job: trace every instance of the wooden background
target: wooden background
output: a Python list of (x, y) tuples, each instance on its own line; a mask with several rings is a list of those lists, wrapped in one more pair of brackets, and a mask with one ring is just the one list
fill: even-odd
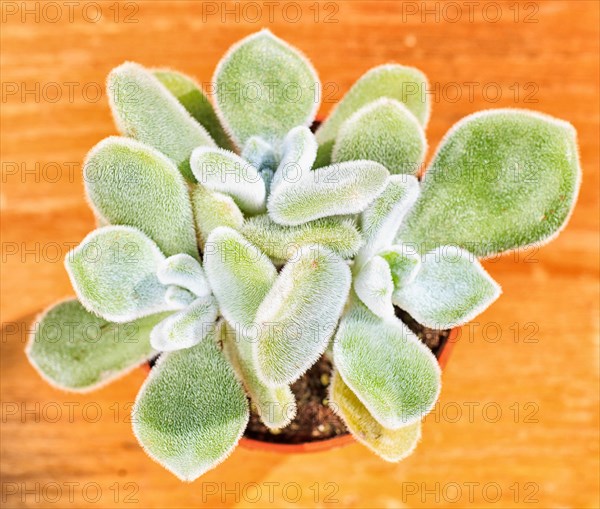
[[(44, 2), (27, 2), (25, 13), (21, 2), (2, 2), (2, 196), (2, 319), (5, 329), (1, 344), (2, 429), (1, 433), (2, 505), (6, 507), (264, 507), (599, 507), (598, 231), (599, 105), (598, 3), (593, 1), (483, 2), (470, 11), (466, 3), (404, 2), (280, 2), (261, 9), (219, 2), (112, 2), (80, 2), (70, 17), (66, 2), (53, 2), (63, 9), (61, 16)], [(397, 465), (385, 463), (359, 445), (315, 455), (288, 456), (238, 449), (224, 464), (191, 485), (183, 484), (146, 457), (138, 446), (127, 422), (128, 409), (145, 375), (140, 369), (97, 393), (83, 396), (60, 393), (46, 385), (26, 362), (23, 352), (27, 316), (72, 292), (61, 261), (66, 251), (95, 226), (83, 198), (80, 165), (87, 150), (102, 138), (115, 132), (102, 86), (109, 69), (128, 59), (150, 66), (170, 66), (208, 82), (221, 55), (230, 44), (265, 25), (304, 51), (313, 61), (327, 87), (322, 116), (366, 69), (392, 60), (424, 69), (436, 91), (428, 134), (432, 148), (452, 124), (466, 114), (488, 107), (529, 107), (569, 120), (578, 129), (584, 177), (579, 202), (570, 224), (558, 240), (527, 258), (508, 256), (485, 265), (505, 289), (502, 298), (463, 333), (444, 376), (444, 386), (439, 408), (426, 422), (422, 444), (411, 458)]]

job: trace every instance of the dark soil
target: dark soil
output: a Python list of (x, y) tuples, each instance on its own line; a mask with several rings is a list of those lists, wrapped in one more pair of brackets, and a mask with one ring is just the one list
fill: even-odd
[[(327, 357), (323, 356), (310, 370), (291, 386), (297, 401), (297, 414), (294, 420), (286, 427), (277, 431), (269, 430), (260, 420), (256, 412), (252, 411), (245, 436), (252, 439), (267, 442), (285, 444), (296, 444), (330, 439), (336, 436), (349, 434), (340, 417), (335, 414), (328, 405), (328, 388), (332, 365)], [(396, 314), (433, 352), (438, 358), (449, 336), (450, 330), (437, 330), (424, 327), (417, 323), (410, 315), (396, 307)]]

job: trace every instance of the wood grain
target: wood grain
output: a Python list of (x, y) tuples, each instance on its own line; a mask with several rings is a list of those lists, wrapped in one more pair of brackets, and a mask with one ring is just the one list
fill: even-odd
[[(298, 2), (301, 20), (286, 1), (273, 7), (273, 23), (264, 4), (262, 16), (238, 10), (222, 21), (223, 2), (121, 2), (118, 12), (110, 1), (101, 3), (102, 19), (90, 22), (98, 13), (85, 2), (74, 8), (72, 23), (65, 8), (61, 19), (52, 23), (55, 13), (28, 14), (22, 23), (21, 2), (2, 2), (1, 223), (2, 245), (2, 320), (5, 327), (1, 344), (1, 475), (3, 507), (497, 507), (599, 507), (598, 307), (599, 115), (599, 9), (596, 1), (500, 2), (500, 20), (489, 2), (480, 2), (470, 15), (464, 2), (460, 18), (442, 2)], [(428, 132), (431, 148), (453, 123), (468, 113), (490, 107), (531, 107), (571, 121), (578, 128), (584, 177), (580, 199), (570, 224), (558, 240), (527, 258), (507, 256), (485, 264), (504, 289), (503, 297), (464, 331), (445, 373), (440, 407), (427, 420), (421, 445), (412, 457), (397, 465), (384, 463), (359, 445), (312, 455), (286, 456), (239, 449), (222, 465), (192, 485), (182, 484), (144, 455), (131, 433), (126, 411), (145, 375), (140, 369), (98, 392), (84, 396), (59, 393), (45, 384), (27, 363), (23, 354), (27, 316), (72, 293), (61, 261), (65, 252), (95, 226), (83, 197), (79, 163), (92, 144), (115, 131), (102, 88), (109, 69), (128, 59), (147, 65), (173, 67), (208, 82), (221, 55), (231, 43), (265, 25), (304, 51), (313, 61), (327, 87), (320, 114), (324, 116), (358, 76), (374, 65), (394, 61), (422, 68), (438, 91)], [(477, 82), (470, 98), (467, 82)], [(126, 14), (138, 22), (124, 23)], [(502, 97), (491, 102), (499, 88)]]

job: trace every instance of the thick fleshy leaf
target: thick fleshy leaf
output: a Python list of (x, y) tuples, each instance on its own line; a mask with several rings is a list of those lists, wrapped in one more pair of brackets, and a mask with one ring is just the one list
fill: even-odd
[(421, 256), (411, 247), (403, 245), (395, 245), (379, 253), (379, 256), (386, 260), (390, 268), (394, 287), (398, 289), (402, 288), (412, 282), (415, 278), (421, 266)]
[(319, 106), (319, 90), (320, 86), (317, 74), (310, 63), (300, 52), (265, 29), (245, 38), (233, 46), (218, 64), (213, 80), (216, 85), (216, 99), (218, 110), (225, 126), (238, 146), (242, 147), (251, 136), (262, 136), (265, 141), (278, 147), (289, 130), (299, 125), (310, 125)]
[(293, 185), (298, 182), (309, 173), (315, 160), (317, 151), (317, 143), (313, 134), (310, 129), (304, 126), (300, 126), (291, 130), (286, 136), (283, 143), (281, 161), (278, 166), (271, 186), (272, 190), (281, 184), (289, 184)]
[(413, 424), (393, 430), (384, 428), (378, 421), (374, 419), (363, 404), (344, 382), (342, 378), (338, 373), (334, 373), (330, 386), (330, 405), (337, 414), (341, 416), (349, 430), (358, 441), (366, 446), (383, 459), (390, 462), (397, 462), (412, 454), (421, 436), (421, 422), (417, 421)]
[(80, 245), (69, 252), (65, 259), (65, 265), (75, 291), (80, 301), (86, 309), (112, 322), (127, 322), (149, 315), (173, 309), (165, 302), (166, 287), (160, 283), (156, 275), (158, 268), (165, 258), (156, 245), (140, 231), (127, 226), (107, 226), (94, 231), (84, 238)]
[(277, 270), (267, 256), (238, 233), (230, 228), (221, 227), (214, 230), (209, 237), (205, 247), (204, 260), (204, 266), (210, 285), (217, 300), (222, 314), (228, 322), (234, 326), (246, 327), (254, 321), (256, 311), (273, 284), (277, 276)]
[(220, 122), (211, 103), (202, 90), (200, 86), (191, 78), (179, 72), (163, 69), (159, 69), (152, 72), (159, 80), (177, 99), (197, 122), (203, 126), (218, 146), (230, 150), (234, 148), (232, 143)]
[(271, 429), (278, 429), (287, 426), (296, 415), (296, 405), (295, 396), (288, 385), (282, 385), (274, 387), (267, 386), (259, 379), (253, 354), (251, 338), (245, 337), (241, 334), (236, 333), (236, 328), (230, 326), (225, 322), (221, 322), (221, 340), (224, 352), (234, 369), (242, 381), (263, 423)]
[(211, 291), (203, 269), (199, 262), (194, 258), (185, 254), (177, 254), (166, 259), (160, 266), (157, 272), (157, 276), (160, 282), (165, 285), (176, 285), (184, 288), (188, 290), (198, 297), (204, 297), (210, 295)]
[(356, 259), (356, 266), (360, 267), (370, 259), (373, 255), (390, 246), (404, 218), (419, 196), (419, 184), (416, 178), (408, 175), (392, 175), (389, 179), (385, 189), (360, 216), (361, 229), (364, 237), (364, 245)]
[(362, 268), (358, 273), (354, 281), (354, 290), (363, 303), (369, 308), (372, 313), (382, 318), (387, 318), (395, 316), (394, 309), (392, 302), (392, 295), (394, 288), (391, 271), (387, 261), (379, 256), (373, 256)]
[(153, 148), (128, 138), (110, 137), (97, 144), (88, 154), (84, 167), (84, 180), (87, 194), (98, 216), (110, 224), (128, 225), (138, 228), (156, 242), (162, 252), (168, 256), (183, 252), (198, 258), (193, 220), (192, 209), (185, 181), (171, 160)]
[(245, 429), (249, 418), (249, 411), (246, 396), (232, 369), (222, 353), (214, 343), (214, 333), (194, 347), (164, 354), (159, 359), (138, 394), (132, 413), (133, 430), (136, 437), (149, 456), (184, 481), (192, 481), (225, 460), (237, 444)]
[(385, 168), (378, 163), (370, 161), (352, 161), (329, 166), (310, 172), (302, 181), (290, 186), (280, 186), (270, 196), (268, 202), (268, 209), (270, 217), (279, 224), (290, 226), (297, 225), (324, 217), (359, 213), (366, 209), (371, 202), (383, 191), (387, 183), (389, 174)]
[(212, 191), (200, 185), (193, 185), (191, 195), (192, 204), (199, 245), (203, 248), (207, 238), (214, 229), (220, 226), (228, 227), (239, 230), (244, 222), (244, 216), (234, 201), (230, 196), (220, 193)]
[(292, 259), (297, 255), (300, 247), (307, 244), (317, 244), (327, 247), (343, 258), (350, 258), (355, 255), (362, 244), (362, 238), (360, 233), (357, 229), (354, 220), (350, 218), (323, 218), (296, 226), (282, 226), (275, 222), (267, 215), (261, 215), (247, 219), (240, 231), (246, 238), (277, 263)]
[(432, 409), (438, 397), (441, 385), (440, 368), (433, 354), (403, 323), (396, 319), (384, 320), (377, 317), (355, 299), (352, 306), (340, 323), (334, 342), (334, 362), (344, 381), (378, 422), (386, 428), (397, 429), (419, 421)]
[(160, 351), (172, 351), (191, 347), (201, 342), (214, 331), (218, 311), (215, 299), (211, 296), (205, 296), (197, 299), (184, 309), (169, 316), (155, 326), (150, 335), (150, 340), (153, 348)]
[(296, 258), (284, 266), (273, 286), (258, 309), (255, 320), (259, 331), (258, 340), (255, 344), (259, 375), (266, 384), (277, 385), (292, 383), (314, 364), (325, 350), (334, 330), (347, 298), (351, 281), (350, 270), (346, 262), (327, 248), (315, 244), (301, 247)]
[(504, 109), (481, 112), (462, 119), (446, 135), (424, 177), (421, 196), (398, 233), (399, 243), (412, 243), (423, 253), (442, 245), (457, 245), (479, 256), (487, 256), (508, 250), (549, 241), (564, 227), (574, 206), (580, 182), (580, 171), (575, 129), (569, 124), (549, 116), (523, 110)]
[(216, 146), (208, 133), (189, 113), (185, 108), (161, 82), (152, 73), (136, 63), (127, 62), (112, 70), (108, 77), (107, 88), (110, 104), (117, 127), (124, 136), (132, 137), (157, 149), (174, 161), (185, 178), (193, 182), (193, 177), (189, 165), (189, 159), (193, 149), (199, 146)]
[(254, 318), (260, 304), (271, 288), (277, 276), (277, 271), (267, 257), (235, 231), (225, 228), (219, 228), (209, 237), (205, 258), (205, 266), (223, 315), (229, 324), (221, 323), (221, 338), (225, 352), (238, 375), (243, 382), (265, 425), (271, 428), (279, 428), (288, 424), (295, 414), (295, 398), (286, 384), (273, 387), (267, 386), (258, 376), (252, 343), (257, 340), (257, 328), (254, 323)]
[(172, 285), (167, 288), (165, 295), (165, 300), (169, 306), (174, 309), (179, 310), (183, 309), (187, 307), (196, 300), (197, 296), (191, 292), (179, 286)]
[(454, 246), (443, 246), (423, 255), (420, 269), (410, 283), (395, 290), (393, 296), (394, 304), (406, 311), (421, 324), (436, 329), (448, 329), (466, 323), (477, 316), (499, 297), (501, 290), (499, 286), (483, 268), (474, 255)]
[(427, 124), (429, 118), (430, 108), (427, 91), (428, 85), (425, 75), (417, 69), (396, 64), (389, 64), (372, 68), (359, 79), (337, 105), (329, 116), (316, 132), (316, 137), (319, 144), (318, 167), (329, 164), (332, 149), (339, 130), (344, 122), (362, 107), (375, 100), (384, 97), (394, 99), (406, 105), (423, 126)]
[(266, 187), (258, 170), (249, 163), (232, 152), (221, 149), (215, 149), (204, 147), (198, 147), (192, 154), (190, 162), (193, 173), (200, 184), (212, 190), (230, 195), (242, 211), (252, 214), (258, 213), (265, 210)]
[(269, 192), (278, 162), (278, 159), (274, 151), (273, 147), (258, 136), (253, 136), (247, 140), (241, 153), (242, 158), (247, 161), (258, 170), (264, 182), (267, 193)]
[(354, 160), (372, 160), (380, 163), (387, 168), (391, 174), (402, 174), (417, 175), (420, 171), (427, 147), (424, 130), (415, 116), (401, 102), (387, 98), (381, 98), (361, 108), (343, 123), (336, 138), (332, 154), (332, 162), (340, 162)]
[(68, 391), (86, 392), (108, 383), (144, 363), (156, 354), (150, 344), (149, 337), (151, 329), (169, 314), (163, 313), (120, 324), (111, 323), (89, 312), (75, 298), (54, 305), (36, 319), (26, 350), (29, 360), (45, 380), (54, 386)]

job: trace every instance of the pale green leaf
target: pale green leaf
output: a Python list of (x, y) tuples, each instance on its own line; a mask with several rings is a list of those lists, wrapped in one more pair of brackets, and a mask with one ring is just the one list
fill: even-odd
[(258, 376), (255, 361), (253, 357), (252, 338), (244, 337), (239, 326), (233, 328), (225, 322), (221, 322), (221, 340), (224, 352), (236, 372), (245, 385), (246, 389), (252, 400), (263, 423), (271, 429), (279, 429), (287, 426), (296, 415), (296, 407), (295, 396), (288, 385), (283, 385), (272, 387), (265, 385)]
[(213, 230), (220, 226), (229, 227), (237, 230), (240, 229), (244, 221), (244, 216), (234, 201), (230, 196), (220, 193), (212, 191), (200, 185), (192, 185), (191, 197), (193, 210), (199, 245), (203, 248), (208, 237)]
[(151, 329), (161, 320), (167, 317), (167, 314), (158, 314), (121, 324), (111, 323), (89, 312), (75, 298), (58, 303), (42, 313), (36, 320), (26, 350), (27, 356), (40, 375), (52, 385), (65, 390), (80, 392), (91, 391), (120, 377), (147, 361), (156, 354), (150, 344), (149, 337)]
[(398, 101), (384, 97), (370, 103), (358, 110), (342, 124), (333, 147), (332, 162), (340, 162), (354, 160), (372, 160), (380, 163), (387, 168), (391, 174), (402, 174), (417, 175), (420, 170), (427, 148), (424, 130), (415, 116), (409, 111), (407, 107)]
[(215, 322), (218, 312), (215, 299), (211, 296), (205, 296), (197, 299), (188, 306), (164, 319), (154, 327), (150, 335), (150, 340), (153, 348), (160, 351), (172, 351), (191, 347), (203, 341), (209, 334), (214, 333)]
[(278, 158), (274, 151), (273, 147), (258, 136), (253, 136), (246, 141), (242, 152), (241, 157), (248, 162), (258, 170), (264, 182), (267, 193), (269, 192), (274, 175), (278, 162)]
[(386, 260), (390, 268), (394, 287), (399, 289), (411, 283), (415, 278), (421, 266), (421, 256), (411, 247), (404, 245), (395, 245), (379, 253), (379, 256)]
[(222, 353), (215, 345), (214, 333), (194, 347), (164, 354), (160, 357), (137, 396), (132, 413), (133, 429), (136, 437), (149, 456), (184, 481), (192, 481), (225, 460), (237, 444), (245, 429), (249, 418), (249, 411), (246, 396), (232, 369)]
[(297, 184), (288, 186), (279, 186), (270, 196), (268, 202), (268, 209), (270, 217), (277, 223), (288, 226), (297, 225), (324, 217), (359, 213), (366, 209), (371, 202), (383, 191), (387, 183), (389, 174), (385, 168), (378, 163), (370, 161), (353, 161), (328, 166), (311, 172)]
[(198, 257), (191, 205), (186, 183), (172, 161), (153, 148), (126, 138), (110, 137), (97, 144), (89, 153), (84, 165), (84, 180), (87, 194), (97, 214), (110, 224), (118, 224), (136, 227), (155, 241), (166, 256), (182, 253)]
[(404, 218), (419, 196), (419, 184), (416, 178), (408, 175), (393, 175), (389, 179), (385, 189), (369, 206), (360, 216), (360, 224), (364, 239), (364, 245), (357, 256), (355, 266), (360, 267), (375, 254), (391, 245), (396, 234)]
[(282, 183), (293, 185), (299, 182), (305, 176), (309, 173), (315, 160), (317, 151), (317, 143), (313, 134), (310, 129), (304, 126), (298, 126), (291, 130), (285, 137), (282, 148), (282, 157), (275, 174), (271, 187), (273, 190)]
[(315, 244), (301, 247), (297, 257), (284, 266), (273, 286), (258, 309), (255, 320), (259, 331), (258, 340), (255, 344), (259, 376), (267, 385), (281, 385), (293, 382), (318, 360), (325, 350), (334, 330), (347, 298), (351, 281), (350, 271), (346, 262), (327, 248)]
[(232, 46), (217, 66), (213, 80), (216, 85), (216, 101), (223, 124), (230, 133), (238, 146), (242, 147), (251, 136), (261, 136), (268, 143), (278, 146), (290, 129), (299, 125), (310, 125), (319, 106), (319, 80), (314, 68), (300, 52), (265, 29), (245, 38)]
[(194, 119), (204, 127), (217, 145), (225, 149), (233, 150), (233, 145), (227, 134), (223, 128), (218, 118), (212, 105), (198, 84), (191, 78), (179, 72), (165, 69), (159, 69), (152, 72), (159, 80), (177, 99), (181, 103)]
[(210, 285), (217, 300), (222, 314), (231, 325), (245, 327), (253, 322), (256, 311), (273, 284), (277, 276), (277, 270), (268, 257), (234, 230), (224, 227), (219, 227), (212, 232), (207, 241), (204, 254), (204, 266)]
[(179, 254), (171, 256), (161, 263), (157, 272), (157, 276), (160, 282), (165, 285), (176, 285), (184, 288), (188, 290), (198, 297), (205, 297), (211, 294), (209, 285), (201, 265), (195, 258), (185, 254)]
[(80, 301), (86, 309), (112, 322), (128, 322), (145, 316), (172, 309), (165, 301), (166, 287), (160, 283), (156, 275), (158, 268), (165, 258), (156, 245), (142, 233), (134, 228), (123, 226), (107, 226), (92, 232), (75, 248), (67, 254), (65, 265), (75, 291)]
[(373, 256), (362, 268), (358, 273), (354, 280), (354, 290), (363, 303), (369, 308), (372, 313), (382, 318), (387, 318), (395, 316), (394, 309), (392, 302), (392, 295), (394, 288), (390, 267), (385, 259), (379, 256)]
[(354, 113), (367, 104), (382, 97), (394, 99), (406, 105), (424, 127), (428, 122), (430, 111), (430, 106), (427, 93), (428, 83), (424, 74), (417, 69), (396, 64), (389, 64), (372, 68), (359, 79), (336, 106), (328, 117), (316, 132), (316, 137), (319, 144), (318, 167), (329, 164), (331, 151), (339, 130), (343, 123)]
[(474, 255), (454, 246), (442, 246), (424, 255), (420, 269), (410, 283), (397, 289), (393, 295), (394, 304), (406, 311), (421, 324), (436, 329), (448, 329), (466, 323), (477, 316), (499, 297), (501, 291), (499, 286), (485, 271)]
[(344, 381), (376, 420), (385, 428), (397, 429), (419, 421), (432, 409), (438, 397), (441, 385), (440, 368), (433, 354), (403, 323), (396, 319), (381, 320), (355, 299), (352, 308), (343, 318), (336, 334), (333, 348), (335, 364)]
[(397, 462), (412, 454), (421, 437), (421, 422), (417, 421), (404, 427), (393, 430), (385, 428), (373, 418), (366, 408), (344, 382), (342, 378), (338, 373), (334, 373), (331, 380), (330, 389), (330, 405), (335, 412), (340, 415), (353, 436), (383, 459), (390, 462)]
[(300, 247), (307, 244), (319, 244), (328, 248), (343, 258), (349, 259), (356, 254), (362, 243), (362, 238), (352, 218), (335, 218), (331, 217), (319, 219), (296, 226), (282, 226), (275, 222), (267, 215), (259, 215), (246, 220), (240, 231), (247, 239), (277, 263), (281, 263), (295, 257)]
[(216, 149), (204, 147), (199, 147), (193, 151), (190, 162), (193, 173), (200, 184), (212, 190), (230, 195), (242, 211), (251, 214), (255, 214), (265, 210), (266, 189), (265, 184), (258, 170), (249, 163), (232, 152), (221, 149)]
[(398, 242), (414, 244), (422, 254), (440, 245), (457, 245), (479, 256), (485, 256), (508, 250), (549, 241), (565, 226), (575, 203), (580, 181), (580, 171), (575, 129), (569, 124), (549, 116), (523, 110), (502, 109), (480, 112), (462, 119), (446, 135), (425, 175), (421, 196), (398, 233)]
[(165, 300), (168, 305), (173, 309), (178, 310), (183, 309), (190, 305), (190, 304), (198, 297), (191, 292), (181, 287), (172, 285), (167, 287), (165, 294)]
[(152, 73), (136, 63), (127, 62), (112, 70), (108, 77), (107, 88), (110, 104), (116, 124), (122, 134), (140, 141), (157, 149), (174, 161), (185, 178), (193, 182), (193, 178), (189, 165), (189, 159), (193, 149), (199, 146), (215, 146), (214, 142), (207, 132), (188, 112), (184, 107), (160, 81)]

